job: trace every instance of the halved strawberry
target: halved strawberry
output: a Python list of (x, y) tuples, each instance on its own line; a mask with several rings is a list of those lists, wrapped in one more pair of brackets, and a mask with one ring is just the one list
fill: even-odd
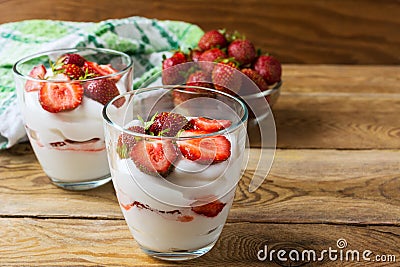
[[(89, 74), (94, 74), (94, 76), (106, 76), (118, 72), (118, 70), (114, 69), (110, 64), (104, 65), (97, 64), (96, 62), (86, 61), (82, 67), (83, 71)], [(117, 81), (120, 79), (119, 75), (112, 78), (116, 81)]]
[(225, 207), (226, 203), (222, 203), (221, 201), (217, 200), (214, 201), (203, 205), (197, 206), (195, 206), (191, 208), (193, 212), (194, 212), (198, 214), (203, 215), (207, 217), (214, 217), (218, 215), (222, 210)]
[(133, 146), (130, 153), (130, 157), (138, 169), (139, 168), (142, 172), (158, 177), (156, 176), (160, 175), (165, 178), (171, 172), (173, 168), (173, 164), (177, 158), (178, 154), (175, 146), (171, 141), (163, 140), (141, 140)]
[(74, 109), (81, 104), (84, 90), (82, 86), (78, 83), (62, 82), (45, 82), (43, 86), (39, 92), (39, 101), (42, 107), (49, 112), (54, 113)]
[[(131, 150), (134, 145), (141, 140), (141, 138), (127, 133), (122, 133), (118, 138), (117, 147), (116, 149), (118, 154), (121, 159), (126, 158), (128, 158)], [(140, 126), (133, 126), (128, 128), (129, 131), (140, 133), (145, 135), (145, 131), (144, 127)]]
[(229, 120), (222, 120), (210, 119), (202, 117), (197, 117), (199, 118), (194, 118), (189, 121), (189, 125), (194, 129), (197, 130), (201, 130), (209, 132), (214, 132), (222, 130), (227, 128), (231, 125), (231, 121)]
[[(47, 71), (43, 64), (33, 67), (33, 68), (29, 73), (28, 75), (33, 78), (40, 79), (44, 79)], [(27, 92), (36, 91), (40, 90), (43, 85), (43, 83), (35, 81), (29, 80), (28, 80), (25, 85), (25, 89)]]
[[(221, 162), (226, 160), (230, 157), (231, 153), (231, 143), (225, 136), (219, 135), (218, 136), (190, 139), (177, 141), (178, 146), (181, 152), (184, 157), (190, 160), (195, 161), (200, 164), (211, 164)], [(187, 137), (207, 134), (210, 132), (199, 130), (186, 130), (181, 133), (179, 137)]]

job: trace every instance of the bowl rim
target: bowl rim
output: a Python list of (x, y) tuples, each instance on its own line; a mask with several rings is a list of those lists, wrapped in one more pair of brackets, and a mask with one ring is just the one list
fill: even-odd
[(239, 97), (245, 100), (248, 100), (260, 98), (265, 97), (269, 95), (271, 95), (279, 91), (282, 85), (283, 81), (281, 80), (275, 84), (274, 85), (273, 87), (267, 90), (258, 92), (254, 94), (244, 95), (242, 95)]

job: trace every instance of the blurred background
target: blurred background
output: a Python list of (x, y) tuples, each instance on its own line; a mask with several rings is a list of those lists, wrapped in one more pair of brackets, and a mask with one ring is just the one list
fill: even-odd
[(400, 0), (285, 0), (281, 1), (265, 0), (221, 0), (217, 1), (195, 0), (171, 0), (167, 1), (159, 0), (59, 0), (55, 1), (45, 0), (13, 0), (11, 1), (0, 1), (0, 23), (32, 19), (47, 19), (77, 21), (99, 21), (112, 18), (122, 18), (132, 16), (140, 16), (165, 20), (179, 20), (197, 24), (204, 30), (225, 28), (229, 31), (237, 30), (245, 35), (265, 52), (271, 51), (283, 63), (316, 64), (378, 64), (392, 65), (400, 63)]

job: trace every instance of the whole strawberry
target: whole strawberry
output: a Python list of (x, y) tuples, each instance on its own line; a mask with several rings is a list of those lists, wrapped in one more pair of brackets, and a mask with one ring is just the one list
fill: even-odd
[[(192, 99), (198, 97), (205, 96), (212, 97), (213, 95), (212, 93), (203, 89), (187, 87), (187, 88), (172, 91), (172, 96), (175, 106), (179, 105), (187, 100)], [(186, 85), (193, 86), (203, 87), (208, 88), (214, 88), (212, 84), (210, 75), (207, 75), (203, 70), (199, 70), (189, 75), (186, 81)], [(187, 93), (188, 91), (194, 93)]]
[(229, 57), (232, 57), (242, 65), (246, 65), (252, 63), (253, 61), (256, 57), (256, 50), (252, 42), (246, 39), (238, 39), (231, 42), (228, 47), (228, 53)]
[(78, 66), (79, 67), (83, 67), (83, 66), (85, 62), (87, 60), (78, 54), (68, 53), (70, 54), (66, 54), (62, 56), (61, 57), (61, 61), (65, 64), (73, 64)]
[(107, 103), (116, 96), (119, 95), (119, 92), (114, 81), (110, 79), (94, 79), (96, 80), (88, 81), (84, 86), (84, 94), (88, 97), (104, 105)]
[(204, 51), (199, 58), (199, 60), (201, 63), (199, 63), (202, 70), (206, 72), (207, 73), (211, 74), (212, 69), (214, 68), (214, 64), (210, 63), (202, 63), (204, 62), (214, 62), (221, 59), (225, 59), (227, 57), (225, 52), (218, 48), (211, 48), (211, 49)]
[(241, 95), (246, 95), (259, 92), (259, 91), (263, 91), (268, 90), (268, 85), (266, 82), (258, 72), (252, 69), (248, 68), (245, 68), (240, 71), (243, 73), (253, 82), (256, 84), (259, 90), (250, 84), (245, 82), (243, 82), (242, 87), (239, 93)]
[(190, 49), (189, 55), (189, 59), (194, 62), (200, 61), (199, 60), (199, 59), (201, 55), (204, 52), (202, 51), (201, 50), (196, 48), (197, 49)]
[(217, 30), (213, 30), (206, 32), (201, 38), (198, 43), (198, 47), (203, 50), (208, 50), (214, 47), (223, 48), (227, 46), (227, 41), (225, 37), (222, 33)]
[(164, 85), (168, 85), (181, 84), (184, 82), (184, 76), (182, 76), (182, 71), (184, 71), (184, 67), (176, 66), (183, 63), (186, 63), (187, 61), (186, 55), (182, 52), (181, 51), (177, 51), (169, 58), (165, 58), (162, 63), (162, 81)]
[(156, 136), (168, 136), (172, 137), (176, 135), (179, 131), (183, 129), (184, 127), (188, 122), (188, 120), (183, 116), (179, 114), (170, 112), (162, 112), (156, 116), (153, 122), (149, 127), (147, 130), (149, 134)]
[[(186, 85), (192, 86), (196, 86), (210, 88), (214, 88), (211, 82), (211, 77), (205, 72), (201, 70), (199, 70), (189, 75), (186, 81)], [(189, 88), (187, 90), (191, 91), (191, 88)]]
[(60, 72), (66, 74), (69, 78), (73, 80), (77, 80), (82, 78), (86, 75), (85, 74), (82, 69), (78, 66), (74, 64), (64, 64), (59, 71)]
[(231, 94), (237, 93), (240, 90), (242, 81), (240, 73), (238, 70), (238, 64), (234, 62), (227, 59), (227, 60), (222, 61), (215, 65), (212, 72), (212, 81), (214, 85), (215, 89)]
[(227, 57), (225, 52), (218, 48), (211, 48), (211, 49), (204, 51), (200, 56), (198, 60), (199, 61), (204, 61), (213, 62), (217, 60), (218, 59), (222, 59)]
[(257, 58), (257, 59), (254, 65), (254, 69), (262, 76), (269, 86), (281, 80), (281, 74), (282, 70), (281, 67), (281, 63), (274, 57), (270, 55), (262, 55)]

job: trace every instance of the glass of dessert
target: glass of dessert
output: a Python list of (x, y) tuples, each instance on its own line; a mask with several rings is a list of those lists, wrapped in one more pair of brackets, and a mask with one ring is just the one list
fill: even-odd
[(246, 126), (248, 114), (246, 106), (234, 96), (217, 90), (203, 87), (185, 85), (163, 86), (138, 89), (115, 98), (104, 107), (103, 112), (106, 142), (112, 179), (119, 203), (127, 224), (134, 238), (145, 253), (157, 258), (167, 260), (186, 260), (198, 257), (208, 252), (215, 244), (221, 233), (234, 198), (235, 190), (247, 160), (245, 148), (247, 140)]
[(71, 190), (85, 190), (97, 187), (111, 180), (105, 145), (102, 117), (102, 110), (104, 105), (117, 95), (131, 90), (133, 78), (133, 66), (131, 58), (123, 53), (106, 49), (82, 48), (53, 50), (36, 54), (24, 58), (15, 63), (13, 69), (18, 99), (27, 134), (35, 154), (45, 173), (56, 186)]

